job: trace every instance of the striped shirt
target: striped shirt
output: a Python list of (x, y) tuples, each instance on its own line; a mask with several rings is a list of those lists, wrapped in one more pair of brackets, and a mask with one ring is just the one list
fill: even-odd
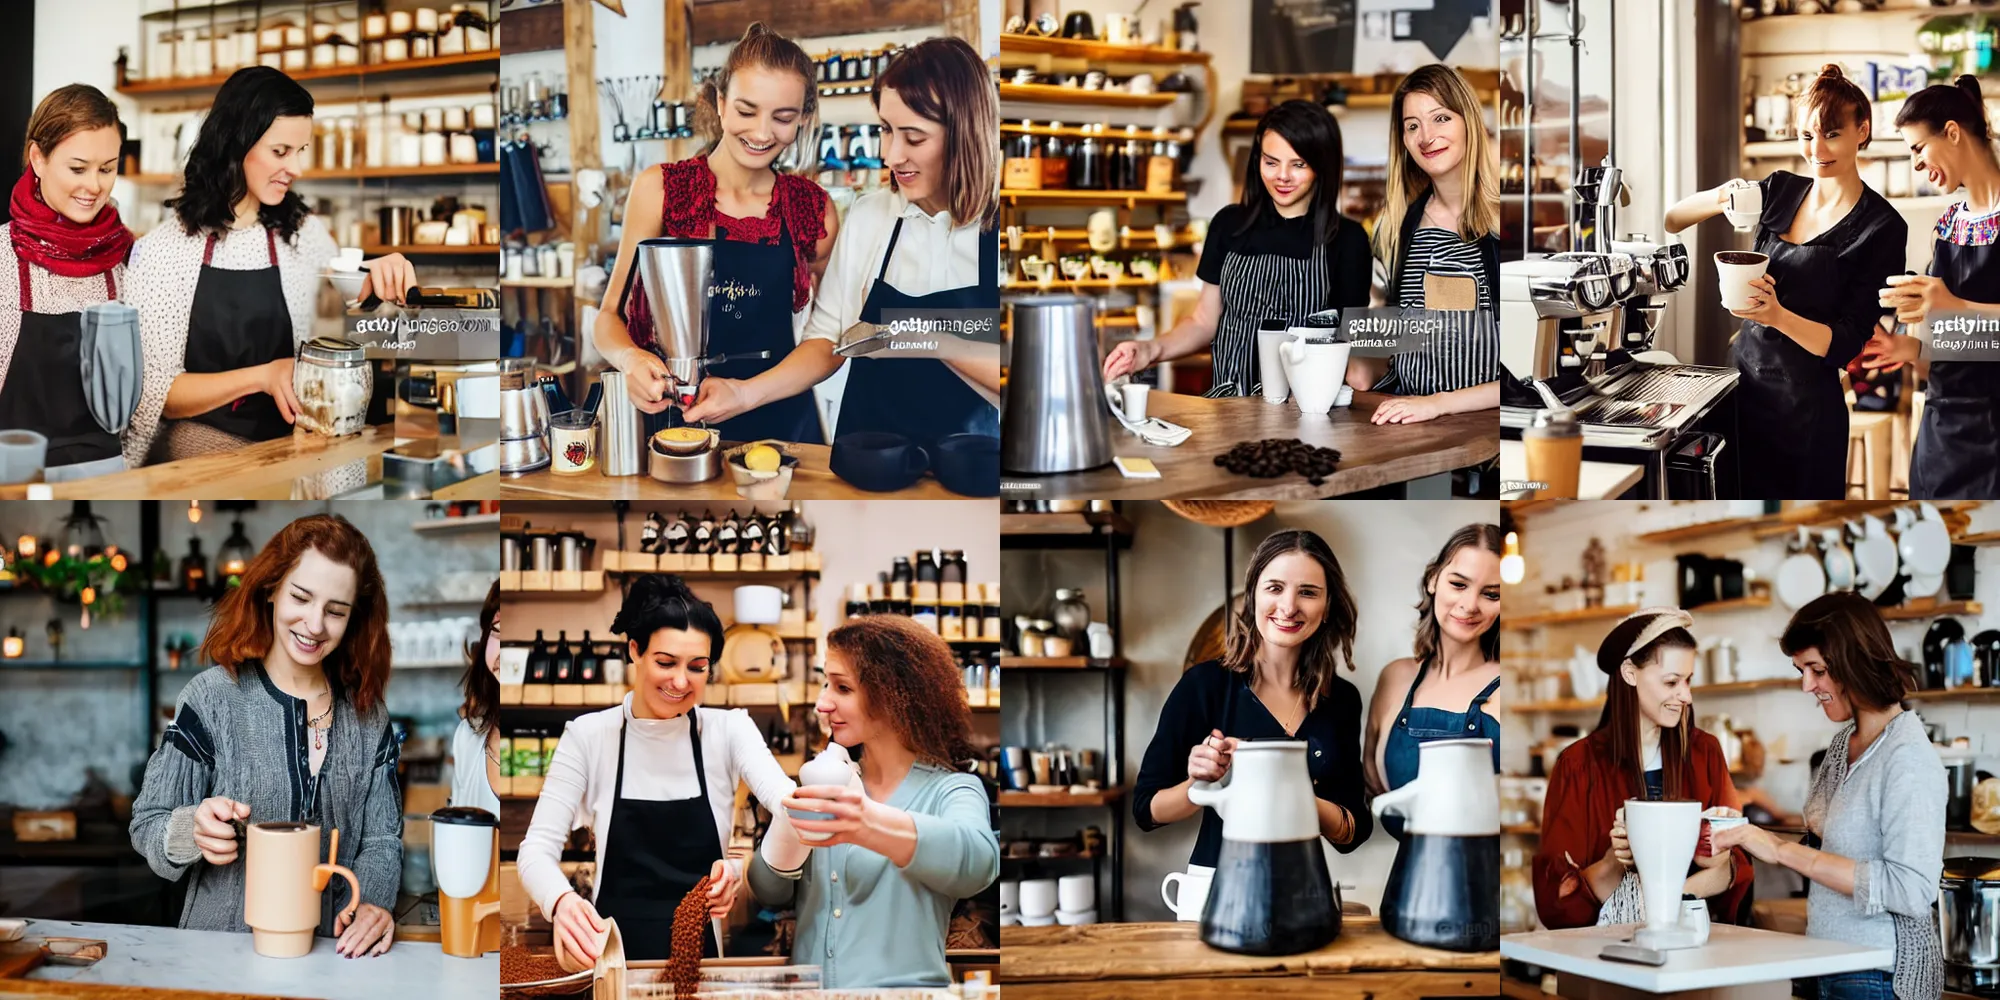
[(1470, 273), (1478, 283), (1478, 301), (1482, 309), (1495, 309), (1494, 290), (1487, 284), (1479, 242), (1464, 240), (1455, 232), (1436, 226), (1416, 229), (1406, 255), (1401, 263), (1396, 296), (1399, 306), (1422, 307), (1424, 303), (1424, 277), (1427, 270), (1455, 273)]

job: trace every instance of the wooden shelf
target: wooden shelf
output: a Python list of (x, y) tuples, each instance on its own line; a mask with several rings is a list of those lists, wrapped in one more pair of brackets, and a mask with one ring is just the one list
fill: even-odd
[(523, 277), (512, 279), (501, 279), (500, 286), (504, 288), (569, 289), (576, 288), (576, 279), (572, 277), (568, 278)]
[(1710, 613), (1748, 609), (1769, 608), (1773, 602), (1768, 594), (1717, 601), (1703, 604), (1686, 609), (1691, 612)]
[(1509, 630), (1526, 630), (1543, 626), (1622, 618), (1640, 609), (1635, 605), (1628, 605), (1587, 608), (1577, 611), (1551, 612), (1521, 616), (1511, 619), (1503, 619), (1503, 627)]
[(1886, 621), (1919, 621), (1938, 617), (1960, 615), (1977, 618), (1983, 615), (1983, 606), (1978, 601), (1955, 601), (1933, 602), (1880, 609), (1881, 617)]
[(1094, 137), (1103, 140), (1123, 140), (1129, 138), (1144, 140), (1170, 139), (1185, 142), (1194, 142), (1195, 135), (1192, 129), (1181, 126), (1150, 126), (1109, 124), (1085, 126), (1035, 125), (1032, 120), (1023, 119), (1016, 122), (1003, 122), (1000, 127), (1001, 134), (1025, 134), (1039, 136), (1060, 136), (1072, 138)]
[(1181, 95), (1177, 92), (1138, 94), (1120, 91), (1098, 90), (1042, 84), (1018, 84), (1002, 82), (998, 86), (1000, 99), (1050, 104), (1058, 104), (1100, 107), (1144, 107), (1155, 108), (1169, 106)]
[(1006, 33), (1001, 35), (1001, 51), (1008, 56), (1018, 53), (1045, 54), (1061, 57), (1085, 59), (1092, 62), (1135, 63), (1154, 65), (1189, 65), (1209, 63), (1212, 57), (1207, 51), (1186, 52), (1162, 47), (1118, 45), (1088, 40), (1053, 38), (1036, 35)]
[(1128, 663), (1121, 657), (1102, 659), (1078, 656), (1068, 657), (1029, 657), (1001, 656), (1000, 661), (1001, 670), (1094, 670), (1121, 669)]
[(1963, 535), (1953, 538), (1952, 542), (1956, 545), (1979, 546), (1987, 546), (2000, 544), (2000, 531), (1985, 532)]
[(1503, 501), (1505, 507), (1517, 521), (1552, 512), (1562, 507), (1579, 502), (1574, 500), (1558, 499), (1526, 499), (1520, 500)]
[[(409, 167), (389, 167), (311, 170), (298, 179), (302, 182), (345, 180), (390, 180), (434, 177), (497, 176), (499, 171), (498, 163), (475, 163)], [(142, 186), (179, 186), (183, 175), (176, 173), (162, 174), (143, 173), (123, 175), (125, 179)]]
[(1909, 700), (1926, 701), (1989, 700), (2000, 699), (2000, 688), (1988, 687), (1968, 687), (1954, 689), (1922, 690), (1910, 692), (1906, 696)]
[(1604, 703), (1602, 697), (1595, 699), (1560, 699), (1555, 701), (1512, 704), (1507, 706), (1510, 711), (1521, 714), (1556, 713), (1595, 711), (1601, 709)]
[[(1121, 249), (1133, 250), (1164, 251), (1184, 246), (1191, 247), (1197, 241), (1193, 232), (1186, 227), (1175, 227), (1172, 233), (1172, 242), (1165, 247), (1160, 247), (1151, 227), (1133, 227), (1129, 237), (1120, 236)], [(1022, 241), (1024, 248), (1031, 243), (1049, 242), (1086, 244), (1090, 238), (1087, 230), (1052, 227), (1035, 228), (1023, 226)]]
[(662, 571), (606, 569), (606, 576), (639, 575), (655, 572), (664, 572), (679, 576), (691, 584), (702, 582), (735, 583), (788, 583), (803, 578), (817, 579), (820, 575), (818, 570), (776, 570), (696, 571), (666, 570)]
[(456, 533), (491, 529), (497, 532), (501, 517), (499, 513), (430, 519), (414, 522), (411, 530), (421, 533)]
[[(1795, 689), (1800, 685), (1796, 679), (1769, 678), (1724, 684), (1696, 685), (1690, 689), (1695, 696), (1721, 696), (1779, 689)], [(1562, 699), (1554, 701), (1521, 703), (1507, 706), (1512, 711), (1522, 714), (1578, 712), (1596, 711), (1602, 708), (1605, 700), (1601, 697), (1590, 699)]]
[(1185, 192), (1152, 193), (1143, 191), (1085, 190), (1058, 189), (1046, 190), (1002, 189), (1001, 194), (1002, 199), (1016, 206), (1056, 205), (1063, 206), (1123, 205), (1184, 203), (1188, 198)]
[(1539, 826), (1534, 824), (1523, 824), (1525, 825), (1505, 826), (1501, 828), (1502, 835), (1533, 836), (1537, 836), (1541, 833)]
[(501, 248), (496, 245), (455, 246), (438, 244), (387, 245), (368, 244), (363, 247), (364, 256), (372, 258), (392, 253), (402, 254), (407, 257), (418, 256), (488, 256), (497, 262)]
[(1796, 678), (1785, 678), (1779, 677), (1719, 684), (1697, 685), (1692, 687), (1691, 691), (1698, 696), (1739, 694), (1765, 690), (1796, 689), (1800, 688), (1800, 681)]
[[(1835, 526), (1870, 514), (1885, 515), (1899, 508), (1912, 507), (1911, 501), (1822, 501), (1785, 510), (1771, 523), (1754, 528), (1753, 533), (1760, 538), (1776, 537), (1794, 533), (1798, 527), (1817, 528)], [(1928, 501), (1942, 513), (1969, 510), (1982, 505), (1985, 501)]]
[[(1111, 291), (1125, 289), (1157, 288), (1159, 281), (1132, 278), (1106, 279), (1091, 278), (1087, 279), (1057, 279), (1047, 285), (1046, 290), (1051, 292), (1070, 291)], [(1001, 290), (1012, 292), (1031, 292), (1044, 290), (1044, 286), (1038, 281), (1010, 280)]]
[[(321, 81), (329, 83), (410, 76), (435, 75), (441, 71), (452, 70), (471, 72), (488, 65), (497, 73), (501, 52), (496, 48), (480, 52), (463, 53), (426, 59), (362, 66), (339, 66), (287, 71), (289, 77), (298, 82)], [(155, 80), (138, 80), (116, 87), (117, 92), (133, 97), (205, 93), (210, 95), (225, 82), (231, 73), (198, 78), (174, 78)]]
[[(1803, 156), (1796, 140), (1775, 140), (1743, 143), (1742, 154), (1746, 160), (1767, 159), (1797, 159)], [(1898, 138), (1884, 136), (1875, 138), (1868, 149), (1857, 151), (1858, 159), (1892, 159), (1903, 158), (1909, 156), (1907, 144)]]
[(1634, 541), (1641, 544), (1656, 545), (1670, 545), (1685, 541), (1726, 534), (1771, 523), (1771, 518), (1731, 518), (1643, 534), (1635, 536)]
[(1001, 514), (1001, 536), (1029, 536), (1076, 535), (1093, 536), (1107, 534), (1130, 536), (1134, 533), (1133, 525), (1116, 511), (1043, 514)]
[(1001, 791), (998, 804), (1003, 808), (1078, 808), (1101, 807), (1116, 803), (1123, 798), (1124, 788), (1114, 788), (1092, 793), (1071, 793), (1067, 792), (1039, 793), (1012, 791)]

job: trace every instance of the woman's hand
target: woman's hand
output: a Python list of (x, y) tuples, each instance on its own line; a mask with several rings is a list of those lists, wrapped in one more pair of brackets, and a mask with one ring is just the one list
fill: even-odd
[(591, 904), (575, 892), (569, 892), (559, 900), (555, 910), (554, 931), (563, 949), (571, 955), (594, 966), (599, 956), (598, 937), (606, 933), (608, 927)]
[(684, 418), (691, 423), (718, 422), (729, 419), (755, 408), (744, 380), (715, 377), (702, 379), (695, 403), (684, 411)]
[(664, 361), (654, 353), (643, 348), (634, 347), (609, 360), (625, 374), (624, 383), (628, 396), (638, 409), (649, 414), (661, 413), (670, 406), (669, 392), (672, 380)]
[(1753, 824), (1746, 823), (1730, 828), (1713, 831), (1711, 836), (1712, 850), (1719, 855), (1726, 855), (1730, 849), (1741, 848), (1757, 860), (1769, 863), (1775, 862), (1781, 842), (1775, 835)]
[(1432, 420), (1444, 414), (1444, 408), (1436, 396), (1399, 396), (1391, 399), (1378, 406), (1371, 416), (1371, 422), (1377, 425), (1389, 423), (1416, 423)]
[(268, 362), (262, 366), (263, 371), (262, 390), (273, 398), (282, 417), (289, 423), (295, 423), (300, 406), (294, 391), (294, 376), (295, 358), (285, 357)]
[(350, 917), (342, 916), (336, 919), (334, 930), (337, 937), (336, 953), (348, 957), (377, 956), (387, 951), (393, 940), (394, 918), (388, 911), (372, 904), (361, 903)]
[[(781, 806), (791, 812), (789, 819), (794, 828), (801, 833), (822, 833), (830, 835), (825, 839), (810, 842), (812, 847), (825, 847), (844, 843), (870, 847), (874, 831), (872, 823), (876, 813), (885, 807), (867, 798), (861, 791), (846, 786), (819, 785), (801, 787), (781, 802)], [(814, 820), (801, 818), (799, 813), (822, 813), (831, 815), (830, 819)]]
[(1726, 208), (1729, 203), (1730, 194), (1734, 189), (1757, 186), (1756, 182), (1737, 177), (1730, 180), (1716, 188), (1716, 204), (1720, 207)]
[(1210, 736), (1190, 751), (1188, 766), (1189, 777), (1198, 781), (1214, 782), (1222, 780), (1231, 766), (1234, 751), (1240, 743), (1239, 739), (1224, 736), (1220, 730), (1212, 730)]
[(403, 254), (393, 253), (365, 262), (366, 274), (359, 298), (365, 301), (371, 293), (383, 300), (400, 305), (404, 303), (410, 289), (417, 287), (417, 280), (413, 266)]
[(1634, 868), (1634, 861), (1630, 848), (1625, 825), (1624, 809), (1620, 808), (1616, 813), (1610, 833), (1610, 845), (1605, 856), (1611, 859), (1623, 868), (1628, 870)]
[(725, 859), (717, 859), (712, 865), (709, 875), (710, 883), (707, 893), (711, 918), (726, 918), (733, 908), (735, 897), (742, 881)]
[(247, 820), (251, 810), (247, 804), (218, 796), (202, 800), (195, 808), (193, 839), (204, 860), (211, 864), (220, 866), (233, 863), (238, 859), (240, 846), (232, 820)]
[(1906, 275), (1880, 290), (1878, 300), (1882, 307), (1895, 309), (1898, 322), (1908, 324), (1926, 321), (1933, 312), (1964, 310), (1967, 306), (1966, 301), (1951, 293), (1941, 278), (1924, 275)]
[(1915, 337), (1895, 334), (1878, 329), (1864, 346), (1859, 356), (1861, 368), (1875, 370), (1894, 370), (1914, 363), (1921, 358), (1922, 343)]
[(1159, 358), (1160, 349), (1156, 341), (1146, 340), (1134, 340), (1120, 343), (1105, 357), (1102, 368), (1103, 377), (1107, 382), (1153, 366)]
[(1775, 292), (1775, 280), (1771, 275), (1765, 274), (1750, 282), (1748, 286), (1751, 294), (1749, 307), (1738, 310), (1730, 310), (1732, 315), (1769, 327), (1776, 327), (1789, 313), (1780, 303)]

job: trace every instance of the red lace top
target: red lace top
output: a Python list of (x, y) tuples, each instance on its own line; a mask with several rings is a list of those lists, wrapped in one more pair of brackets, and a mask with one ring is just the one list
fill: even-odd
[[(780, 222), (789, 233), (794, 255), (792, 311), (804, 309), (811, 296), (811, 256), (819, 241), (826, 236), (825, 215), (829, 199), (825, 191), (812, 181), (796, 175), (779, 174), (765, 217), (738, 219), (721, 214), (716, 207), (716, 179), (704, 156), (699, 156), (661, 166), (664, 187), (662, 233), (667, 237), (706, 239), (712, 226), (726, 227), (728, 240), (777, 246), (781, 238)], [(655, 342), (652, 318), (638, 273), (634, 267), (623, 313), (633, 344), (651, 349)]]

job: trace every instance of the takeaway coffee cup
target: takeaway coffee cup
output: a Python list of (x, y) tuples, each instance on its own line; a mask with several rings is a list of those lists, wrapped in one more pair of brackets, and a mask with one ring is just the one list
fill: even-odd
[(1753, 230), (1761, 216), (1762, 208), (1762, 188), (1756, 185), (1745, 185), (1728, 189), (1724, 214), (1737, 232), (1748, 232)]
[(334, 875), (349, 883), (348, 901), (341, 915), (351, 917), (360, 903), (358, 884), (352, 871), (337, 864), (339, 838), (337, 829), (330, 836), (326, 863), (320, 862), (320, 827), (296, 822), (271, 822), (248, 825), (245, 837), (245, 884), (244, 921), (252, 930), (255, 953), (274, 958), (300, 957), (310, 952), (321, 911), (321, 893)]
[(1714, 254), (1720, 283), (1722, 305), (1729, 310), (1741, 310), (1749, 307), (1752, 293), (1750, 283), (1766, 274), (1769, 260), (1768, 255), (1752, 251), (1722, 251)]
[(1201, 919), (1215, 869), (1209, 867), (1190, 864), (1187, 872), (1170, 872), (1163, 880), (1161, 888), (1162, 899), (1174, 912), (1178, 921), (1197, 922)]

